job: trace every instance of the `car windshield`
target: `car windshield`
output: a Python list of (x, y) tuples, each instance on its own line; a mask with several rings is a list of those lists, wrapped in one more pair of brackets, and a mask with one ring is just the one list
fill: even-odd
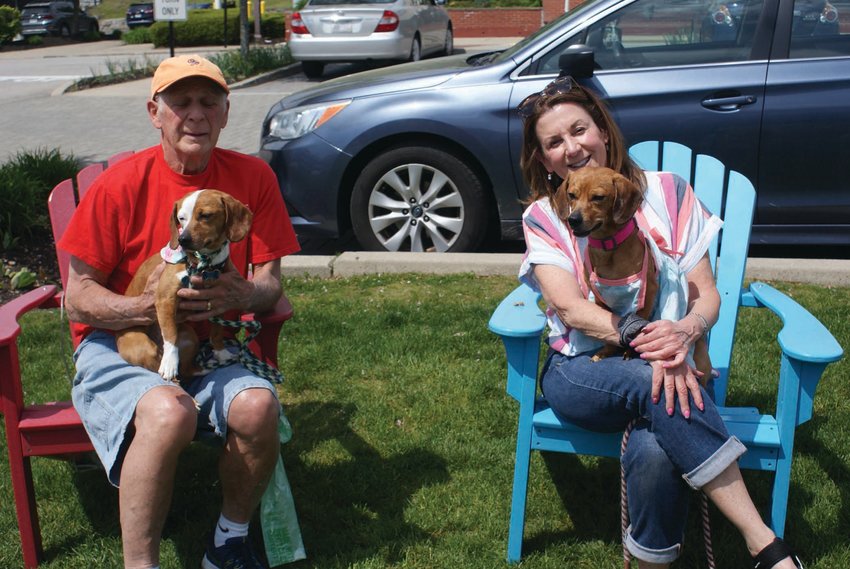
[(310, 0), (308, 6), (344, 5), (367, 4), (392, 4), (397, 0)]
[(22, 13), (22, 17), (32, 16), (45, 14), (49, 14), (49, 7), (45, 6), (38, 6), (34, 7), (27, 7), (23, 9)]
[(130, 9), (151, 9), (153, 5), (149, 3), (138, 3), (136, 4), (132, 4), (130, 5)]

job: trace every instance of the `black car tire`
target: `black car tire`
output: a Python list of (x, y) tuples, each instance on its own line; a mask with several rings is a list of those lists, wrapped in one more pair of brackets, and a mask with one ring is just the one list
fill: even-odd
[(421, 60), (421, 43), (418, 35), (415, 35), (411, 45), (411, 50), (408, 59), (409, 62), (413, 62)]
[[(488, 206), (482, 181), (468, 166), (455, 156), (437, 148), (425, 146), (405, 146), (391, 149), (375, 158), (367, 164), (355, 182), (350, 205), (352, 226), (360, 245), (368, 250), (383, 251), (425, 251), (458, 252), (475, 250), (485, 236)], [(414, 183), (411, 188), (411, 178), (418, 178)]]
[(453, 30), (450, 24), (447, 28), (443, 53), (448, 56), (453, 54), (454, 49)]
[(60, 25), (59, 30), (59, 35), (62, 37), (67, 38), (71, 36), (71, 32), (70, 27), (67, 23), (64, 23)]
[(313, 79), (321, 78), (324, 70), (324, 62), (318, 61), (301, 61), (302, 70), (306, 77)]

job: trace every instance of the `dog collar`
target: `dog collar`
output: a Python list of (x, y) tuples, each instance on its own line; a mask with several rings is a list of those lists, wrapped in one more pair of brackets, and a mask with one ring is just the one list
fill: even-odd
[(612, 237), (604, 239), (596, 239), (588, 236), (588, 245), (593, 248), (602, 249), (608, 251), (616, 249), (620, 245), (635, 231), (637, 226), (634, 217), (633, 217), (619, 230)]

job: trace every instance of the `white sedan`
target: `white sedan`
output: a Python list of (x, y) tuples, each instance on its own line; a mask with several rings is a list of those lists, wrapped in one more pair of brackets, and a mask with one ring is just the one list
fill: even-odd
[(309, 0), (307, 4), (292, 15), (289, 45), (294, 59), (301, 62), (304, 73), (309, 77), (320, 77), (326, 63), (368, 60), (392, 60), (417, 61), (423, 56), (435, 53), (451, 54), (453, 50), (453, 33), (451, 21), (446, 10), (441, 5), (445, 0), (372, 0), (361, 2), (354, 0)]

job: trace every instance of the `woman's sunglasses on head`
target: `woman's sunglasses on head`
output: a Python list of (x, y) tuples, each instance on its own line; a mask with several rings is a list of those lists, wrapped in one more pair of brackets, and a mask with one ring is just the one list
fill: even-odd
[(547, 85), (543, 90), (532, 94), (525, 98), (517, 107), (517, 114), (524, 120), (530, 117), (533, 113), (537, 104), (553, 96), (569, 92), (576, 84), (571, 76), (566, 75), (558, 77)]

